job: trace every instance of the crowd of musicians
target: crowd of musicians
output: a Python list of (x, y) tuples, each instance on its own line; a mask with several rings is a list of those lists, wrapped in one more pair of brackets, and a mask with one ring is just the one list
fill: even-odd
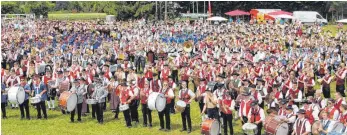
[[(160, 124), (160, 130), (171, 131), (171, 124), (170, 115), (176, 115), (175, 104), (178, 100), (186, 102), (186, 108), (180, 113), (182, 121), (182, 131), (191, 132), (192, 126), (191, 117), (198, 117), (203, 119), (214, 119), (221, 123), (222, 129), (217, 132), (225, 134), (234, 134), (233, 128), (233, 122), (250, 123), (257, 125), (256, 135), (260, 135), (265, 126), (267, 117), (282, 116), (280, 120), (290, 125), (288, 134), (297, 135), (306, 135), (312, 132), (311, 127), (315, 121), (321, 121), (321, 126), (317, 129), (320, 134), (326, 134), (329, 130), (329, 123), (339, 122), (347, 126), (347, 105), (345, 99), (345, 89), (347, 69), (345, 63), (347, 59), (347, 32), (340, 30), (334, 35), (328, 31), (322, 31), (319, 25), (307, 26), (304, 31), (301, 23), (273, 24), (258, 24), (236, 23), (213, 25), (206, 22), (198, 21), (193, 23), (181, 22), (173, 22), (169, 24), (157, 23), (144, 25), (137, 22), (117, 22), (111, 25), (102, 25), (92, 22), (36, 21), (32, 23), (10, 22), (2, 25), (1, 45), (2, 49), (1, 92), (1, 100), (2, 118), (6, 119), (6, 106), (13, 108), (19, 107), (22, 119), (31, 119), (29, 111), (30, 106), (29, 99), (38, 95), (40, 102), (33, 104), (37, 110), (37, 118), (48, 118), (49, 110), (60, 108), (62, 114), (70, 114), (73, 123), (77, 112), (77, 121), (82, 122), (82, 116), (89, 114), (100, 123), (104, 122), (103, 114), (107, 107), (114, 112), (114, 118), (119, 120), (119, 113), (123, 113), (127, 128), (139, 123), (139, 106), (142, 113), (144, 127), (152, 127), (152, 112), (148, 107), (148, 98), (151, 92), (163, 93), (166, 99), (166, 105), (164, 110), (158, 113)], [(69, 112), (60, 107), (56, 107), (56, 101), (65, 90), (77, 94), (77, 105), (74, 111)], [(19, 85), (25, 89), (25, 101), (21, 104), (7, 104), (6, 89)], [(199, 107), (201, 116), (193, 115), (190, 110), (195, 107)], [(98, 103), (91, 105), (86, 103), (86, 99), (95, 99)], [(122, 105), (129, 105), (129, 109), (119, 111)], [(197, 102), (198, 106), (191, 106), (192, 102)], [(347, 132), (345, 129), (335, 132)], [(67, 86), (67, 89), (60, 89)]]

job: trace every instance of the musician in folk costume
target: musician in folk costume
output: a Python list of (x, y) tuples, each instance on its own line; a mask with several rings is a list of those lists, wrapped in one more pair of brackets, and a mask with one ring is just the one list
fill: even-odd
[(264, 86), (265, 81), (262, 79), (257, 79), (256, 91), (260, 94), (262, 101), (260, 105), (260, 107), (264, 108), (264, 102), (265, 102), (264, 100), (267, 95), (268, 95), (267, 90)]
[[(77, 121), (79, 122), (83, 121), (81, 120), (82, 110), (82, 105), (83, 99), (85, 94), (87, 94), (87, 92), (84, 86), (84, 85), (81, 85), (82, 82), (82, 84), (84, 83), (84, 79), (78, 79), (74, 80), (74, 82), (75, 85), (73, 89), (72, 87), (72, 93), (76, 93), (77, 95), (77, 111), (78, 117)], [(71, 116), (70, 118), (71, 122), (74, 122), (74, 117), (76, 109), (75, 109), (71, 112)]]
[[(342, 106), (341, 104), (340, 110), (341, 110), (339, 118), (339, 122), (343, 123), (345, 127), (346, 125), (347, 127), (347, 105), (343, 104)], [(343, 133), (346, 132), (346, 127), (343, 132), (342, 130)]]
[(233, 123), (232, 125), (233, 116), (232, 116), (235, 106), (235, 102), (232, 98), (231, 96), (231, 92), (229, 91), (223, 95), (223, 98), (220, 107), (221, 112), (221, 116), (223, 120), (223, 124), (224, 134), (227, 135), (227, 131), (228, 131), (227, 127), (229, 126), (230, 135), (232, 135), (234, 134), (233, 129)]
[[(10, 75), (7, 79), (6, 84), (8, 88), (9, 86), (9, 88), (13, 86), (16, 86), (20, 84), (20, 77), (16, 75), (17, 74), (13, 71), (15, 70), (11, 70)], [(11, 106), (12, 110), (14, 108), (18, 108), (18, 104), (12, 104), (11, 102)]]
[(6, 85), (3, 83), (1, 83), (1, 106), (2, 120), (7, 119), (6, 112), (6, 108), (8, 99), (8, 95), (4, 93), (6, 92), (5, 91)]
[(97, 119), (99, 123), (99, 124), (103, 124), (103, 104), (104, 106), (106, 99), (105, 100), (106, 96), (107, 98), (108, 92), (105, 87), (105, 85), (102, 85), (101, 79), (96, 79), (96, 82), (94, 91), (91, 96), (92, 98), (96, 99), (98, 103), (96, 105), (95, 112), (96, 110)]
[(331, 93), (330, 88), (330, 83), (331, 83), (333, 78), (330, 76), (332, 75), (330, 75), (328, 70), (325, 70), (325, 75), (322, 75), (324, 76), (320, 79), (322, 80), (321, 83), (321, 89), (323, 93), (325, 99), (326, 98), (330, 98), (331, 97), (330, 93), (331, 95), (330, 91)]
[(110, 105), (110, 110), (112, 110), (115, 114), (114, 118), (118, 120), (119, 110), (120, 99), (119, 98), (120, 88), (122, 87), (117, 80), (116, 82), (114, 78), (111, 78), (109, 85), (107, 86), (108, 88), (109, 94), (107, 95), (110, 95), (109, 103)]
[[(144, 83), (144, 87), (142, 88), (140, 88), (140, 98), (142, 109), (141, 108), (143, 115), (143, 122), (144, 120), (143, 126), (146, 127), (147, 127), (147, 125), (150, 127), (152, 127), (152, 118), (151, 111), (148, 107), (148, 98), (149, 96), (152, 92), (151, 87), (150, 89), (149, 81), (145, 81)], [(148, 122), (147, 124), (147, 120), (148, 118)]]
[(302, 99), (302, 93), (298, 88), (297, 82), (294, 82), (293, 85), (293, 87), (288, 90), (285, 96), (285, 98), (289, 100), (290, 104), (296, 104), (297, 107), (299, 105), (299, 101), (303, 100)]
[(242, 125), (246, 123), (247, 123), (248, 119), (248, 114), (251, 108), (251, 104), (253, 100), (250, 96), (252, 95), (249, 92), (245, 91), (244, 90), (243, 96), (246, 96), (245, 99), (240, 101), (241, 102), (240, 105), (239, 113), (238, 114), (241, 120), (242, 124)]
[[(169, 76), (169, 79), (168, 84), (169, 88), (171, 88), (173, 92), (174, 94), (175, 92), (175, 90), (177, 86), (176, 83), (175, 83), (173, 78), (171, 77), (173, 76)], [(173, 98), (171, 103), (169, 105), (170, 109), (170, 113), (175, 113), (175, 109), (174, 108), (175, 104), (174, 100), (175, 102), (175, 95), (174, 98)]]
[[(124, 82), (125, 83), (121, 83), (122, 87), (121, 91), (120, 92), (120, 106), (128, 104), (128, 106), (131, 102), (134, 97), (135, 99), (135, 97), (132, 91), (129, 91), (131, 90), (127, 88), (127, 84)], [(129, 128), (131, 128), (132, 127), (130, 113), (130, 109), (125, 109), (127, 110), (123, 110), (123, 114), (126, 122), (126, 126)]]
[(153, 92), (159, 92), (160, 89), (162, 89), (162, 84), (160, 79), (158, 79), (158, 74), (154, 73), (153, 74), (153, 79), (150, 79), (150, 87), (151, 87)]
[(207, 88), (207, 87), (205, 83), (205, 79), (200, 79), (200, 85), (197, 87), (196, 100), (199, 104), (200, 111), (201, 113), (203, 109), (205, 104), (204, 101), (204, 97), (206, 96), (205, 92)]
[(270, 96), (269, 99), (270, 97), (269, 106), (267, 107), (271, 108), (275, 108), (273, 109), (277, 110), (279, 109), (279, 104), (281, 101), (282, 98), (283, 100), (283, 96), (279, 90), (278, 92), (278, 88), (281, 86), (279, 84), (275, 84), (274, 86), (273, 84), (272, 91), (269, 96)]
[(305, 110), (301, 109), (298, 112), (298, 117), (294, 124), (293, 129), (292, 135), (309, 135), (310, 132), (311, 134), (311, 125), (309, 121), (305, 118)]
[(39, 75), (35, 75), (33, 84), (32, 89), (32, 96), (36, 96), (40, 97), (41, 101), (40, 102), (36, 104), (37, 114), (38, 112), (37, 118), (40, 119), (42, 118), (41, 114), (41, 110), (42, 110), (44, 117), (44, 119), (47, 119), (47, 116), (45, 102), (47, 98), (47, 93), (46, 95), (47, 89), (45, 88), (47, 88), (44, 84), (40, 79)]
[(319, 109), (322, 109), (326, 107), (328, 99), (323, 97), (322, 93), (321, 95), (322, 92), (320, 91), (316, 91), (314, 101), (315, 104), (319, 106)]
[(254, 99), (254, 100), (258, 101), (258, 104), (261, 105), (263, 104), (262, 101), (263, 103), (262, 98), (261, 94), (256, 90), (256, 85), (252, 85), (254, 84), (250, 85), (250, 92), (252, 97), (253, 95)]
[(336, 108), (334, 105), (335, 100), (333, 99), (328, 99), (328, 101), (327, 106), (323, 109), (322, 110), (326, 111), (328, 114), (329, 119), (334, 120), (338, 120), (339, 116), (339, 111), (338, 109), (340, 108)]
[[(21, 119), (25, 119), (24, 118), (26, 115), (26, 119), (30, 120), (29, 104), (29, 96), (31, 92), (31, 87), (29, 83), (28, 84), (25, 78), (21, 78), (21, 82), (20, 86), (24, 88), (25, 94), (24, 102), (23, 103), (19, 105), (21, 117)], [(24, 112), (24, 108), (25, 110), (25, 115)]]
[(293, 126), (296, 119), (296, 114), (294, 114), (293, 109), (294, 108), (290, 105), (289, 104), (286, 108), (286, 116), (280, 120), (283, 122), (289, 123), (288, 124), (288, 129), (289, 127), (288, 132), (289, 130), (288, 135), (290, 135), (293, 131)]
[(336, 75), (336, 91), (341, 93), (342, 96), (345, 97), (345, 92), (344, 94), (345, 86), (345, 78), (347, 73), (347, 69), (345, 67), (344, 63), (341, 63), (340, 66), (337, 71), (335, 75)]
[(48, 89), (51, 88), (47, 85), (49, 85), (48, 82), (55, 79), (54, 77), (53, 79), (52, 72), (46, 72), (46, 75), (42, 76), (42, 79), (44, 83), (47, 87), (47, 97), (48, 95), (47, 101), (48, 109), (52, 109), (53, 111), (54, 107), (54, 104), (50, 104), (53, 103), (50, 101), (55, 100), (56, 93), (56, 89)]
[[(178, 98), (183, 101), (187, 104), (185, 109), (184, 112), (181, 113), (182, 123), (183, 128), (182, 128), (181, 132), (186, 131), (189, 133), (192, 131), (192, 127), (190, 113), (190, 103), (194, 100), (195, 96), (194, 92), (189, 89), (188, 88), (186, 81), (182, 81), (181, 84), (181, 89), (178, 94)], [(188, 123), (188, 129), (187, 131), (187, 127), (186, 123)]]
[[(167, 80), (166, 79), (163, 83), (163, 87), (160, 91), (160, 93), (164, 94), (166, 99), (166, 105), (164, 110), (160, 112), (158, 112), (159, 117), (160, 121), (160, 130), (170, 131), (171, 130), (170, 119), (170, 106), (171, 102), (175, 102), (171, 100), (174, 98), (174, 93), (172, 89), (173, 88), (170, 88)], [(164, 114), (165, 116), (165, 127), (167, 128), (164, 128)], [(163, 75), (163, 72), (162, 73)]]
[(336, 99), (334, 104), (335, 108), (339, 109), (342, 104), (347, 104), (345, 100), (345, 99), (340, 92), (336, 92), (335, 95), (335, 99)]
[(263, 122), (265, 121), (265, 115), (264, 111), (259, 105), (259, 101), (255, 100), (251, 102), (251, 108), (249, 112), (248, 111), (247, 119), (248, 117), (248, 122), (253, 123), (257, 125), (257, 130), (258, 128), (256, 135), (261, 135), (261, 131), (263, 126)]
[(135, 123), (139, 123), (138, 113), (139, 99), (139, 89), (136, 84), (136, 80), (132, 80), (129, 82), (130, 86), (128, 88), (133, 94), (134, 97), (129, 105), (130, 108), (130, 112), (131, 120), (137, 122)]
[[(324, 111), (322, 112), (320, 113), (322, 114), (320, 114), (322, 118), (320, 121), (320, 126), (319, 124), (318, 130), (321, 135), (325, 135), (332, 131), (333, 126), (332, 125), (336, 123), (330, 119), (329, 120), (328, 113), (329, 112)], [(312, 132), (314, 132), (313, 130)]]

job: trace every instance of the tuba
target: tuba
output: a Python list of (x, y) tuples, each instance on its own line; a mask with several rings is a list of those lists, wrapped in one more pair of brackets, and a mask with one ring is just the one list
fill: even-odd
[(184, 41), (184, 48), (183, 48), (185, 52), (190, 53), (191, 52), (193, 48), (192, 47), (192, 43), (190, 41), (186, 41), (185, 43)]

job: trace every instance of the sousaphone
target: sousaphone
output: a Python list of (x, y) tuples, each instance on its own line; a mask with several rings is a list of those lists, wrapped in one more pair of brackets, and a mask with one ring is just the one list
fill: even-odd
[(183, 48), (185, 52), (190, 53), (191, 52), (193, 48), (192, 47), (192, 43), (190, 41), (186, 41), (185, 43), (184, 41), (184, 48)]

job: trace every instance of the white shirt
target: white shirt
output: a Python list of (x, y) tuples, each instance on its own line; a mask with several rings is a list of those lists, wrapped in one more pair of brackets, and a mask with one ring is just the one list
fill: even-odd
[[(168, 96), (173, 97), (174, 97), (174, 93), (172, 89), (170, 88), (166, 89), (168, 90)], [(166, 94), (162, 91), (164, 91), (162, 88), (161, 93)]]
[(286, 117), (288, 119), (288, 123), (295, 123), (296, 117), (294, 113), (290, 113), (292, 114), (287, 114)]
[[(297, 96), (295, 99), (300, 100), (302, 100), (302, 93), (300, 89)], [(290, 97), (290, 91), (289, 89), (286, 93), (285, 97)]]
[(188, 91), (188, 95), (191, 97), (195, 96), (194, 91), (193, 93), (190, 89), (184, 88), (186, 89), (181, 89), (179, 92), (178, 98), (181, 98), (181, 93), (185, 93), (187, 89)]

